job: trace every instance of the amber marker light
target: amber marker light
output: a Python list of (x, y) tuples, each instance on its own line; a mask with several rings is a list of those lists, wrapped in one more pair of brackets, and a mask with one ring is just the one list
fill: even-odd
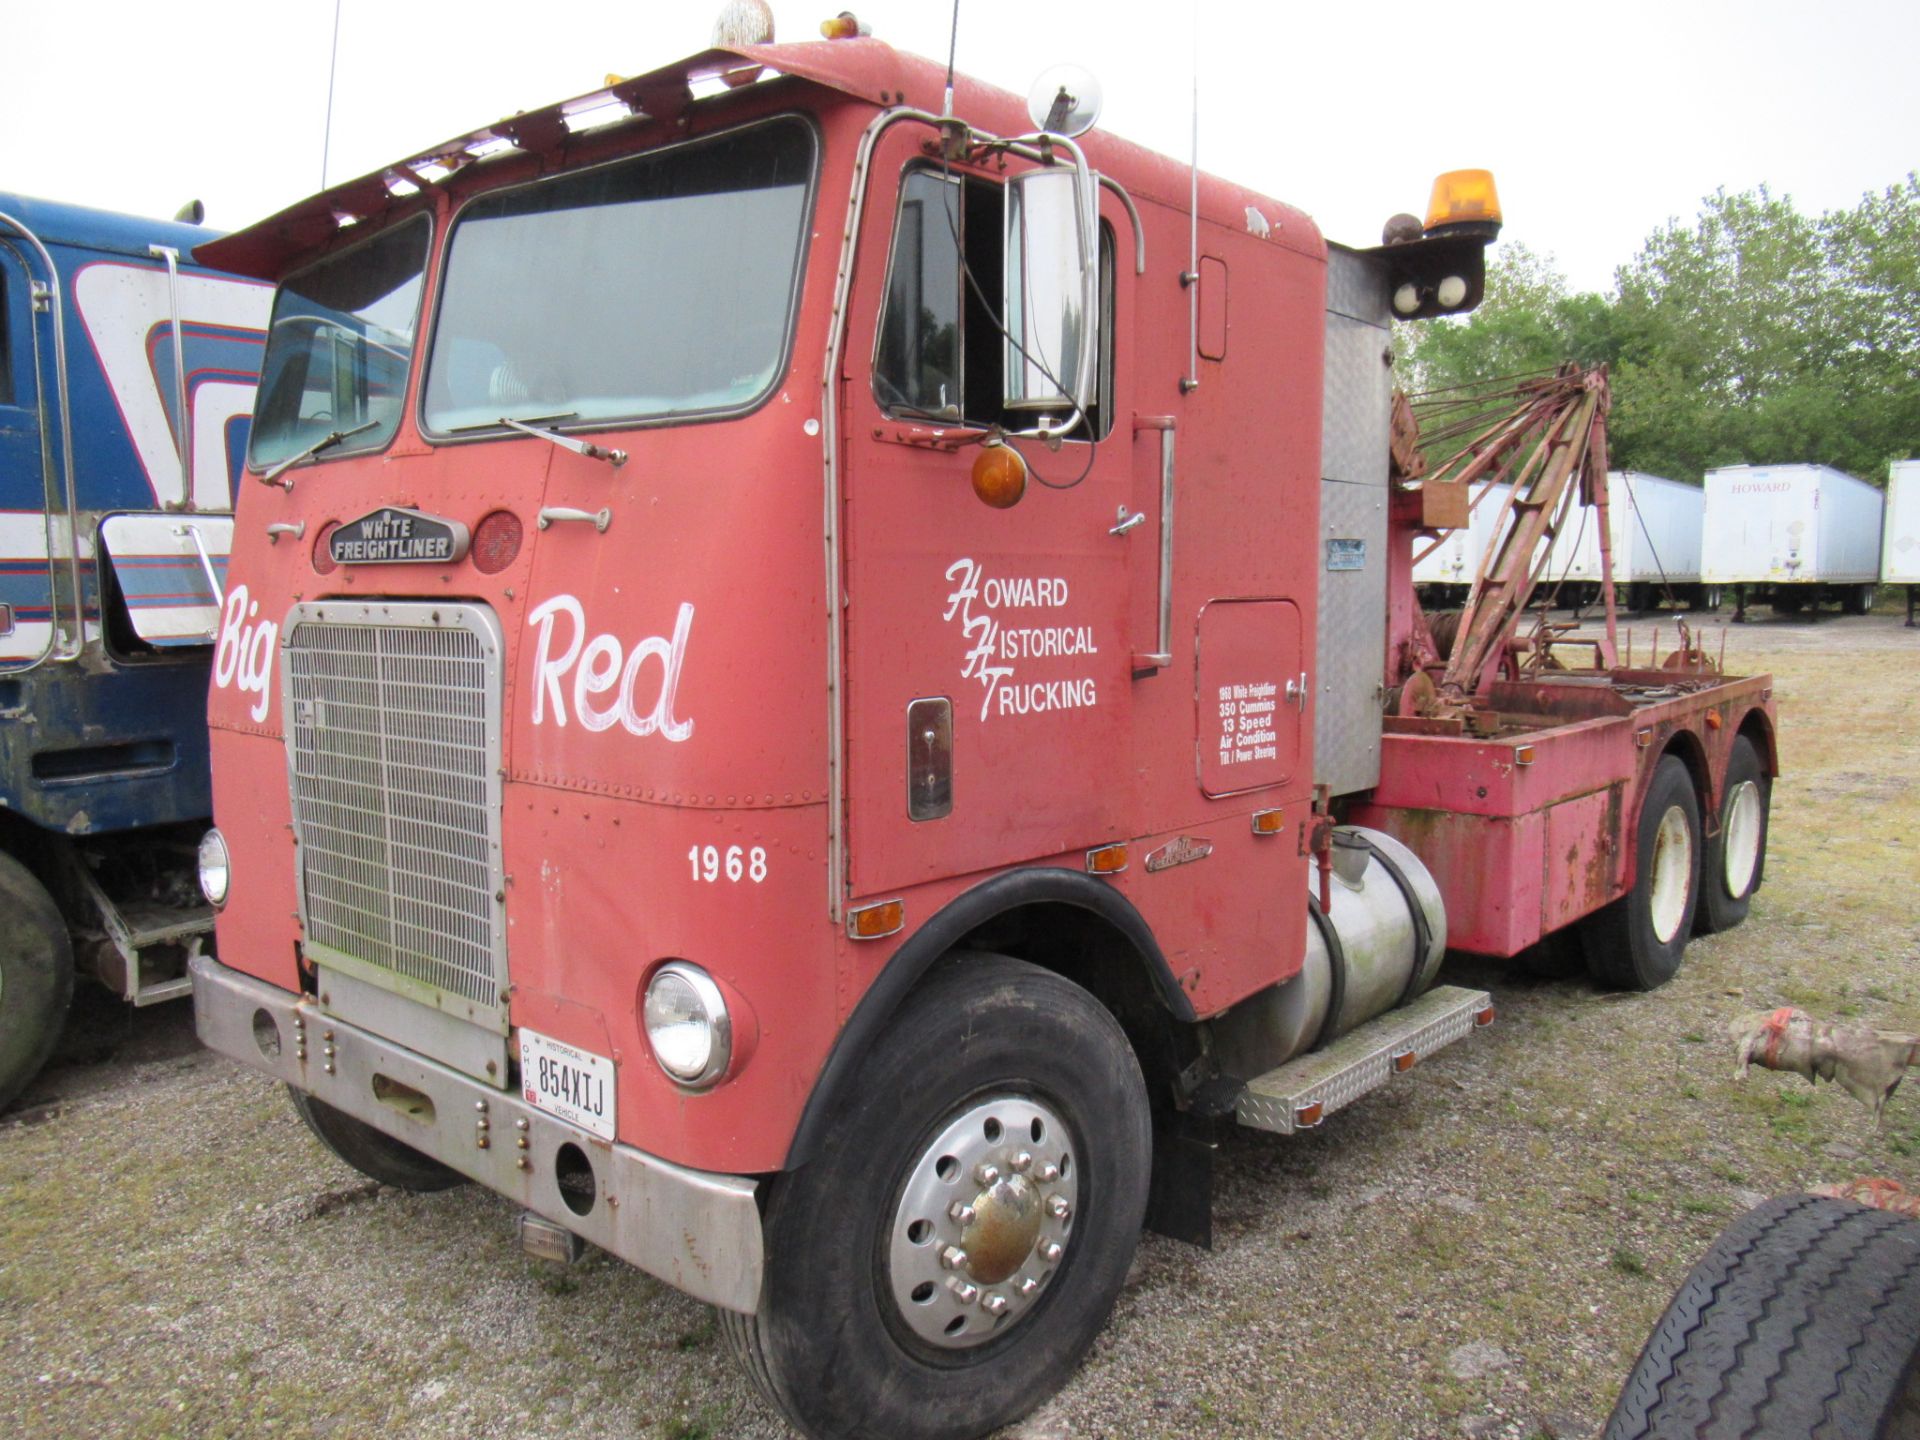
[(1709, 730), (1717, 731), (1724, 727), (1724, 718), (1718, 711), (1708, 711), (1705, 717), (1705, 724)]
[(1022, 499), (1027, 484), (1027, 467), (1023, 458), (1011, 447), (999, 441), (988, 441), (977, 453), (971, 469), (971, 482), (976, 495), (985, 503), (997, 509), (1009, 509)]
[(1417, 1065), (1419, 1059), (1418, 1052), (1412, 1049), (1408, 1049), (1393, 1054), (1391, 1058), (1394, 1071), (1399, 1074), (1409, 1071)]
[(897, 933), (904, 926), (904, 902), (898, 898), (854, 909), (848, 913), (847, 927), (849, 938), (857, 940), (879, 939)]
[(1493, 175), (1486, 169), (1468, 169), (1443, 173), (1435, 179), (1425, 222), (1426, 230), (1452, 225), (1474, 223), (1501, 224), (1502, 216)]
[(1295, 1129), (1310, 1129), (1319, 1125), (1324, 1115), (1324, 1102), (1313, 1102), (1296, 1108), (1294, 1115)]
[(1534, 762), (1535, 754), (1534, 747), (1530, 745), (1515, 747), (1513, 754), (1514, 763), (1518, 766), (1529, 766)]
[(1281, 833), (1284, 827), (1284, 811), (1277, 809), (1255, 811), (1251, 817), (1251, 832), (1257, 836), (1268, 836)]
[(835, 17), (822, 21), (819, 28), (823, 37), (829, 40), (841, 40), (861, 37), (871, 33), (869, 28), (855, 17), (851, 11), (842, 11)]
[(1117, 874), (1127, 869), (1128, 863), (1127, 845), (1115, 844), (1090, 850), (1086, 853), (1085, 862), (1086, 871), (1091, 874)]
[(1476, 1028), (1485, 1028), (1490, 1026), (1494, 1023), (1496, 1016), (1496, 1010), (1494, 1006), (1489, 1005), (1475, 1012), (1473, 1018), (1473, 1022)]

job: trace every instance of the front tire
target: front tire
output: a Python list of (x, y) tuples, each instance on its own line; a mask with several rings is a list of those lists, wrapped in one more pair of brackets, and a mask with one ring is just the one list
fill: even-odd
[(33, 874), (10, 856), (0, 853), (0, 1110), (7, 1108), (45, 1064), (59, 1038), (73, 994), (74, 966), (66, 924), (53, 900)]
[(340, 1160), (376, 1182), (415, 1193), (433, 1193), (466, 1183), (466, 1178), (458, 1172), (311, 1095), (290, 1086), (288, 1090), (295, 1110), (311, 1131)]
[(850, 1082), (816, 1155), (774, 1181), (765, 1216), (767, 1271), (758, 1314), (721, 1313), (723, 1333), (766, 1397), (805, 1435), (828, 1440), (967, 1440), (1020, 1418), (1068, 1379), (1106, 1322), (1128, 1269), (1144, 1216), (1152, 1150), (1145, 1082), (1127, 1039), (1111, 1015), (1087, 991), (1049, 972), (1005, 956), (964, 952), (911, 997)]
[(1772, 1200), (1744, 1215), (1722, 1234), (1681, 1287), (1651, 1334), (1612, 1414), (1602, 1440), (1914, 1440), (1920, 1422), (1920, 1223), (1838, 1199), (1797, 1195)]
[(1590, 916), (1581, 928), (1588, 966), (1596, 981), (1610, 988), (1649, 991), (1666, 983), (1678, 971), (1693, 924), (1700, 886), (1701, 844), (1698, 804), (1690, 774), (1678, 756), (1666, 755), (1659, 761), (1645, 795), (1636, 826), (1636, 875), (1630, 892)]
[(1770, 783), (1752, 741), (1741, 735), (1732, 744), (1721, 790), (1722, 802), (1718, 834), (1706, 843), (1697, 927), (1703, 933), (1718, 933), (1739, 925), (1748, 914), (1751, 897), (1763, 880), (1770, 806)]

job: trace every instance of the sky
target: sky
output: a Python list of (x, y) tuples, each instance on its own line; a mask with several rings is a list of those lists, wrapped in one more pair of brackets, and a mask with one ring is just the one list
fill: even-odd
[[(1102, 127), (1183, 159), (1192, 146), (1195, 69), (1201, 167), (1308, 211), (1332, 240), (1372, 245), (1390, 213), (1423, 210), (1435, 174), (1473, 166), (1494, 171), (1511, 239), (1554, 257), (1575, 288), (1605, 290), (1648, 235), (1672, 218), (1690, 222), (1708, 193), (1767, 185), (1811, 213), (1850, 206), (1920, 167), (1920, 6), (1911, 0), (1616, 0), (1584, 6), (1517, 3), (1318, 5), (1181, 0), (1158, 6), (1075, 0), (960, 0), (958, 69), (1023, 94), (1044, 67), (1065, 59), (1092, 69), (1106, 91)], [(238, 229), (320, 188), (356, 176), (502, 117), (599, 88), (608, 72), (633, 75), (706, 47), (719, 5), (602, 0), (341, 0), (331, 128), (326, 121), (335, 0), (4, 0), (7, 42), (0, 52), (0, 190), (160, 217), (198, 197), (215, 227)], [(869, 0), (856, 11), (880, 39), (938, 59), (947, 55), (950, 0)], [(818, 22), (850, 0), (773, 0), (780, 41), (816, 38)]]

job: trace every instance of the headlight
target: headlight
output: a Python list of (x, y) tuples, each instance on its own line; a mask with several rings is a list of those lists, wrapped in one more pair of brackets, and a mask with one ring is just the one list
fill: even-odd
[(199, 885), (204, 896), (216, 909), (224, 907), (228, 897), (230, 875), (228, 850), (223, 837), (217, 829), (209, 828), (199, 844), (197, 861)]
[(731, 1056), (732, 1038), (730, 1019), (718, 985), (703, 971), (687, 962), (676, 961), (663, 965), (648, 984), (644, 1004), (644, 1027), (658, 1063), (674, 1081), (693, 1088), (711, 1085), (725, 1073)]

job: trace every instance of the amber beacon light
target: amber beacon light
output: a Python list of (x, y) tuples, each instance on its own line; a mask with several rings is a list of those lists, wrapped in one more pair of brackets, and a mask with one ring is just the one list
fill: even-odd
[(1434, 182), (1424, 228), (1429, 232), (1459, 224), (1500, 224), (1502, 219), (1497, 191), (1492, 173), (1484, 169), (1468, 169), (1442, 173)]
[(1000, 509), (1007, 509), (1017, 504), (1024, 495), (1027, 479), (1027, 466), (1020, 454), (1004, 443), (989, 440), (976, 454), (971, 470), (971, 482), (978, 498), (988, 505)]

